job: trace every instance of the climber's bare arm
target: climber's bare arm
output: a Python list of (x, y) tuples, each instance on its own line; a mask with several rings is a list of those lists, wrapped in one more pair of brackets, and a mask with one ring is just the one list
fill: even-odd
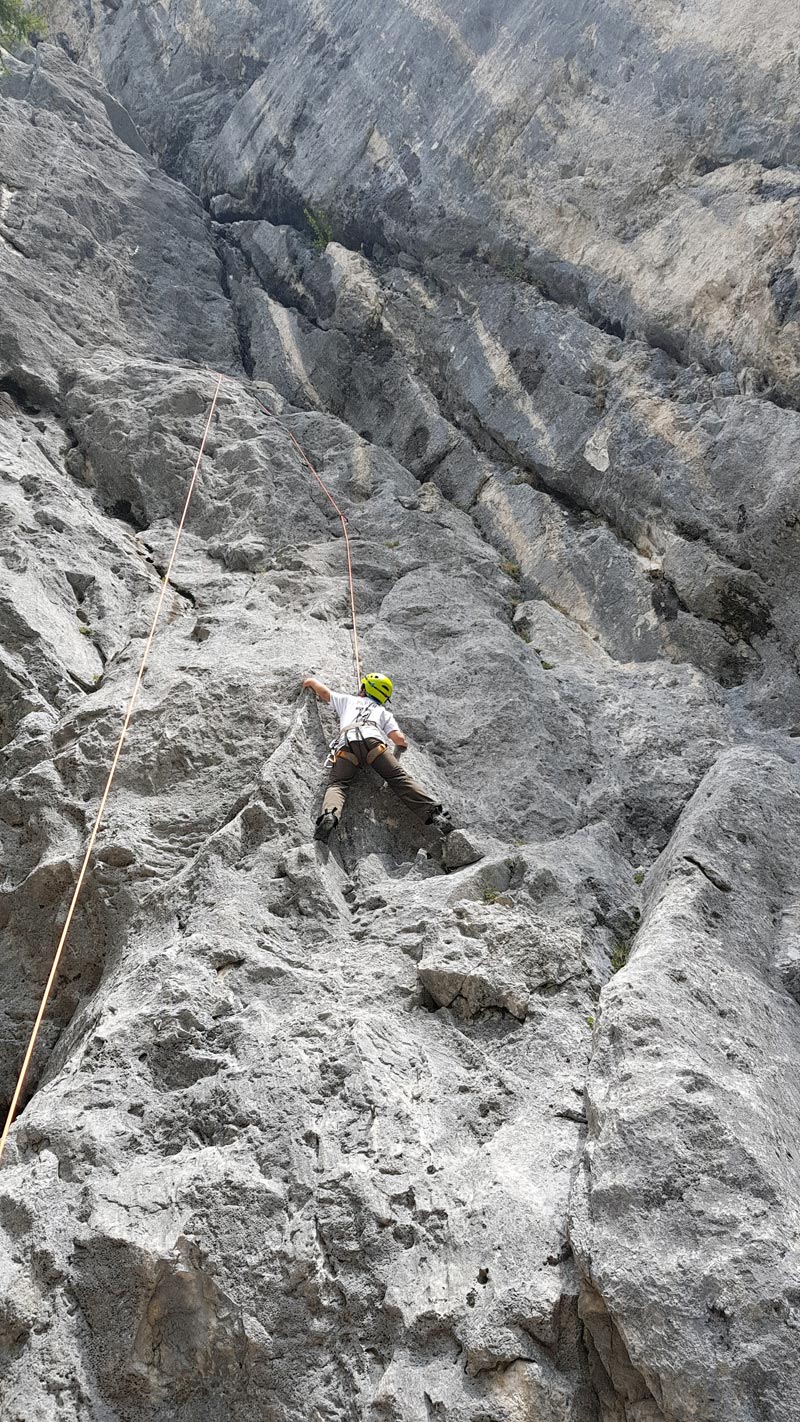
[(331, 695), (330, 689), (323, 683), (312, 677), (308, 677), (302, 682), (302, 689), (311, 689), (320, 700), (326, 703), (330, 703)]
[(401, 731), (393, 731), (389, 733), (389, 738), (393, 744), (397, 747), (400, 752), (408, 749), (408, 742)]

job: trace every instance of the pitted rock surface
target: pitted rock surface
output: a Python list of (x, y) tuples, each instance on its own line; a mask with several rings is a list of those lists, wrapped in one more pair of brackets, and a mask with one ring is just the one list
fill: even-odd
[[(1, 1099), (9, 1099), (134, 679), (218, 374), (225, 379), (140, 699), (0, 1178), (0, 1393), (7, 1422), (250, 1422), (757, 1422), (800, 1420), (795, 1381), (800, 1012), (798, 557), (800, 549), (797, 281), (799, 167), (796, 24), (791, 5), (614, 3), (308, 4), (155, 6), (48, 0), (49, 40), (0, 69), (0, 564)], [(342, 526), (288, 436), (292, 431), (347, 514), (363, 660), (391, 672), (411, 769), (452, 812), (458, 829), (442, 843), (371, 772), (360, 777), (329, 847), (311, 840), (334, 718), (299, 687), (305, 673), (351, 689), (353, 663)]]

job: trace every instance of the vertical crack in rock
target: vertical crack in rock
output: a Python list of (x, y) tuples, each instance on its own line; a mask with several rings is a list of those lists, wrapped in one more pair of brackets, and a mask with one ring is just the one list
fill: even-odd
[[(649, 881), (642, 924), (630, 960), (604, 992), (587, 1086), (589, 1137), (582, 1170), (572, 1192), (570, 1237), (582, 1277), (581, 1314), (611, 1388), (625, 1399), (623, 1415), (663, 1417), (747, 1415), (750, 1388), (792, 1414), (793, 1392), (781, 1364), (794, 1318), (796, 1289), (786, 1244), (797, 1170), (791, 1120), (798, 1041), (797, 1007), (776, 970), (782, 951), (782, 927), (795, 904), (800, 788), (786, 760), (754, 749), (733, 749), (720, 758), (694, 794)], [(702, 1240), (702, 1263), (691, 1263)], [(754, 1048), (769, 1035), (769, 1051)]]
[(632, 1417), (644, 1419), (648, 1422), (663, 1422), (664, 1415), (639, 1372), (632, 1366), (623, 1339), (606, 1309), (601, 1295), (588, 1284), (583, 1284), (579, 1301), (579, 1313), (583, 1326), (582, 1338), (586, 1351), (589, 1370), (597, 1403), (600, 1422), (625, 1422)]
[[(149, 7), (50, 0), (48, 42), (0, 71), (0, 700), (1, 1095), (8, 1097), (134, 672), (217, 369), (225, 381), (181, 555), (64, 970), (1, 1176), (3, 1415), (164, 1422), (362, 1417), (367, 1422), (786, 1422), (798, 1415), (793, 1386), (797, 1301), (791, 1201), (797, 1197), (798, 622), (796, 69), (790, 8), (777, 0), (769, 22), (728, 0), (710, 37), (702, 6), (600, 13), (594, 1), (442, 7), (380, 0), (368, 17), (335, 0), (321, 17), (300, 4)], [(391, 671), (411, 765), (460, 825), (445, 845), (364, 775), (329, 849), (310, 841), (331, 717), (299, 693), (303, 673), (346, 682), (352, 654), (341, 532), (282, 430), (251, 400), (249, 379), (288, 421), (348, 513), (364, 659)]]

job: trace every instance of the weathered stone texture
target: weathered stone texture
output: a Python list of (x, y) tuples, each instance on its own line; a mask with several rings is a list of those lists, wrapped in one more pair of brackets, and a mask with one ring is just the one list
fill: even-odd
[[(794, 16), (790, 5), (614, 3), (308, 4), (52, 4), (49, 42), (8, 61), (0, 76), (0, 841), (0, 1097), (8, 1099), (133, 681), (218, 371), (225, 378), (183, 544), (102, 833), (0, 1178), (0, 1389), (4, 1422), (250, 1422), (800, 1422), (796, 1384), (798, 1055), (800, 1036), (798, 557), (800, 551), (797, 260), (800, 129)], [(414, 769), (461, 826), (443, 847), (372, 775), (361, 778), (330, 850), (310, 840), (332, 717), (298, 689), (305, 672), (348, 687), (353, 675), (342, 527), (287, 436), (292, 430), (347, 513), (364, 660), (390, 671)]]
[(783, 1416), (797, 1415), (796, 1376), (791, 1362), (798, 1319), (797, 1165), (798, 1059), (797, 1007), (776, 972), (776, 946), (797, 902), (800, 787), (785, 760), (739, 749), (727, 752), (703, 780), (646, 885), (644, 918), (629, 963), (604, 991), (587, 1085), (589, 1136), (570, 1232), (580, 1267), (587, 1277), (585, 1318), (601, 1363), (618, 1393), (629, 1385), (615, 1355), (614, 1336), (621, 1336), (641, 1388), (669, 1418)]

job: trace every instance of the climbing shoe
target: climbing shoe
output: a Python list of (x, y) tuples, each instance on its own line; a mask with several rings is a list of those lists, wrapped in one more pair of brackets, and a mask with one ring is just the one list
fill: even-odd
[(331, 834), (338, 824), (338, 816), (332, 811), (326, 811), (317, 818), (314, 833), (314, 839), (326, 843), (329, 839)]
[(444, 837), (452, 833), (455, 827), (450, 816), (449, 811), (439, 806), (432, 814), (426, 823), (435, 829)]

